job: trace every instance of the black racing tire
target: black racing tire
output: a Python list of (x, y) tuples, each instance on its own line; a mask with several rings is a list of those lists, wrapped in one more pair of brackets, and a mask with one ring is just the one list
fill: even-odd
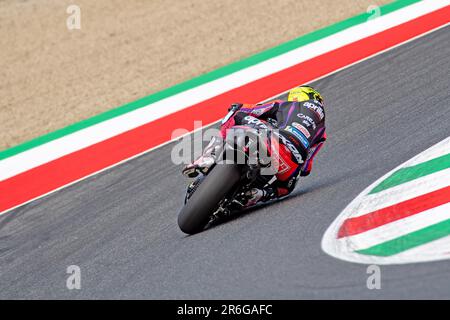
[(240, 179), (241, 174), (239, 166), (235, 164), (216, 164), (211, 170), (187, 202), (180, 211), (178, 217), (178, 223), (180, 230), (187, 234), (194, 234), (202, 231), (209, 221), (211, 216), (217, 208), (219, 203), (233, 188)]

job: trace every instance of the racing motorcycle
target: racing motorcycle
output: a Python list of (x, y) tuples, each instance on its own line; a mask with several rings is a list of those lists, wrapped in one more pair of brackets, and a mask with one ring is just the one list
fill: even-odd
[[(275, 144), (273, 127), (270, 123), (248, 116), (245, 124), (232, 127), (227, 133), (221, 153), (217, 157), (215, 162), (206, 173), (199, 175), (187, 188), (184, 204), (178, 215), (178, 224), (183, 233), (192, 234), (200, 232), (219, 219), (229, 216), (244, 209), (249, 198), (248, 191), (255, 187), (260, 188), (266, 188), (276, 180), (274, 175), (266, 174), (275, 168), (271, 154), (273, 154), (272, 145)], [(263, 176), (260, 172), (264, 169), (268, 170)]]

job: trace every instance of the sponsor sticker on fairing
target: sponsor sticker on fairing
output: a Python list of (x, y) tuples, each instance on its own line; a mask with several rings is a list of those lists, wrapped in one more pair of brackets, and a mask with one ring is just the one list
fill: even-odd
[(286, 147), (290, 150), (292, 154), (295, 158), (297, 162), (297, 163), (302, 164), (303, 162), (302, 156), (301, 155), (294, 145), (286, 138), (282, 135), (275, 131), (273, 133), (277, 136)]
[(279, 165), (278, 174), (282, 174), (290, 170), (291, 168), (283, 159), (282, 157), (278, 157), (278, 163)]
[(268, 128), (265, 123), (258, 119), (254, 117), (250, 116), (246, 116), (244, 119), (248, 124), (253, 125), (259, 129), (268, 129)]
[(289, 126), (285, 128), (285, 130), (291, 133), (300, 140), (300, 141), (305, 148), (308, 148), (309, 146), (309, 142), (305, 135), (302, 132), (295, 128), (290, 126)]
[(251, 113), (251, 114), (255, 116), (259, 116), (262, 115), (265, 110), (266, 109), (254, 109), (256, 110), (252, 110)]
[(300, 114), (296, 115), (301, 119), (302, 119), (302, 123), (306, 125), (308, 128), (312, 126), (315, 131), (317, 126), (314, 120), (310, 117), (306, 115), (300, 113)]
[(310, 134), (308, 130), (303, 126), (298, 123), (294, 122), (293, 124), (292, 122), (292, 126), (297, 129), (301, 131), (307, 138), (310, 138)]
[(305, 101), (304, 106), (313, 111), (317, 114), (320, 120), (322, 120), (324, 117), (324, 113), (323, 109), (319, 104), (315, 104), (310, 102), (306, 102)]

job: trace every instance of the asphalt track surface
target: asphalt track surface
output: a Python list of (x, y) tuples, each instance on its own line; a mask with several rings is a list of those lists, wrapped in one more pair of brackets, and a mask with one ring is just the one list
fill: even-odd
[[(315, 83), (327, 99), (327, 126), (329, 140), (318, 156), (312, 175), (302, 180), (291, 198), (253, 211), (194, 236), (185, 236), (178, 228), (176, 219), (184, 194), (186, 181), (180, 174), (181, 167), (170, 162), (171, 144), (156, 150), (41, 199), (0, 217), (0, 298), (161, 298), (190, 299), (327, 298), (450, 298), (450, 261), (381, 267), (381, 290), (367, 290), (367, 266), (338, 260), (321, 251), (321, 239), (326, 229), (346, 205), (373, 181), (395, 167), (450, 135), (450, 26), (332, 75)], [(77, 264), (81, 269), (81, 290), (67, 290), (66, 285), (66, 267)]]

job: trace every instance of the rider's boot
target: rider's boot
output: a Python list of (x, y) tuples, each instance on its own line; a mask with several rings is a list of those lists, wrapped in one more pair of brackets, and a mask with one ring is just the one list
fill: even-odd
[(223, 147), (223, 141), (218, 137), (214, 136), (208, 145), (205, 149), (202, 155), (198, 159), (191, 163), (185, 166), (186, 167), (182, 170), (182, 174), (190, 178), (195, 178), (201, 173), (206, 174), (211, 166), (215, 163), (217, 157), (220, 153)]
[(272, 188), (261, 189), (257, 188), (252, 188), (252, 189), (246, 192), (246, 196), (249, 198), (244, 206), (246, 208), (253, 206), (261, 202), (265, 202), (270, 200), (274, 198), (275, 196), (274, 192)]

